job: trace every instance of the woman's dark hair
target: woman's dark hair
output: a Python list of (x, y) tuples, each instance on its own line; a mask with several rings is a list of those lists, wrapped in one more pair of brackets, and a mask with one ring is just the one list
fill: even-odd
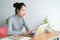
[(21, 2), (21, 3), (16, 2), (16, 3), (13, 4), (13, 6), (15, 9), (16, 15), (17, 13), (17, 8), (19, 11), (22, 7), (23, 6), (27, 7), (26, 6), (25, 4)]

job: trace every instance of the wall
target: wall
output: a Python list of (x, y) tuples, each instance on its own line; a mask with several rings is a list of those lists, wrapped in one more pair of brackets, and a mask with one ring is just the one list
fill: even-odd
[(48, 15), (50, 24), (53, 24), (54, 26), (54, 28), (59, 29), (60, 29), (59, 25), (60, 27), (59, 23), (60, 25), (60, 17), (59, 19), (60, 15), (59, 17), (60, 9), (60, 0), (0, 0), (0, 9), (1, 7), (0, 12), (0, 26), (1, 26), (5, 25), (5, 22), (6, 18), (7, 18), (12, 15), (14, 14), (14, 12), (13, 3), (18, 2), (24, 2), (26, 4), (27, 8), (27, 12), (25, 18), (26, 22), (27, 22), (31, 29), (36, 29), (39, 25), (40, 24), (42, 23), (44, 18), (47, 16), (45, 15)]

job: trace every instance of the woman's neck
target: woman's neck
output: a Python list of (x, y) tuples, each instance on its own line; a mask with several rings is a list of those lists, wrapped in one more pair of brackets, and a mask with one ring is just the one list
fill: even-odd
[(15, 14), (18, 16), (22, 18), (23, 20), (23, 17), (18, 14)]

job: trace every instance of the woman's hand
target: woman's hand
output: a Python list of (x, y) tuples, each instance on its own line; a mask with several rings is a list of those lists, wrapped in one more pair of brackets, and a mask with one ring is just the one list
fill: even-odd
[(28, 31), (26, 31), (26, 35), (34, 33), (30, 30)]

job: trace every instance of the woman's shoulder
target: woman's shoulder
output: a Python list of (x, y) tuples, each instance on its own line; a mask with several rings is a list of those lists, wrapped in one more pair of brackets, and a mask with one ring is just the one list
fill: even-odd
[(14, 19), (15, 15), (11, 15), (13, 16), (9, 16), (8, 19)]

